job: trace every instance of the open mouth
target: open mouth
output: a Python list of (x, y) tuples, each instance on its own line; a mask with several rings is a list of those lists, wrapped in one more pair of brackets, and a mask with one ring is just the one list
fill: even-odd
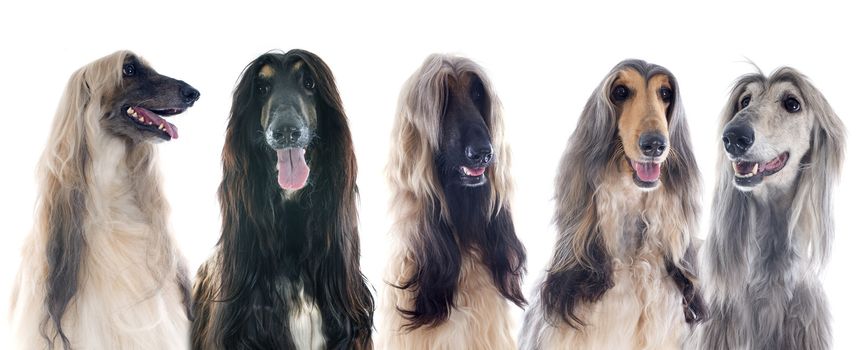
[(295, 147), (291, 148), (277, 149), (277, 160), (278, 182), (280, 187), (285, 190), (299, 190), (305, 186), (309, 175), (310, 170), (306, 161), (305, 156), (306, 149), (302, 148)]
[(632, 160), (629, 160), (631, 166), (634, 171), (632, 177), (635, 184), (642, 188), (652, 188), (658, 185), (661, 172), (661, 163), (655, 162), (640, 162)]
[(152, 131), (164, 139), (169, 140), (178, 138), (177, 127), (164, 119), (164, 117), (180, 114), (186, 110), (183, 108), (149, 109), (138, 106), (129, 106), (125, 111), (128, 117), (138, 126), (146, 130)]
[(741, 186), (753, 186), (758, 184), (762, 181), (764, 177), (772, 175), (780, 171), (784, 167), (789, 156), (789, 152), (784, 152), (777, 157), (767, 162), (737, 161), (732, 162), (736, 183)]
[(466, 186), (477, 186), (481, 185), (485, 183), (486, 179), (485, 175), (486, 167), (474, 167), (460, 166), (460, 173), (462, 181)]

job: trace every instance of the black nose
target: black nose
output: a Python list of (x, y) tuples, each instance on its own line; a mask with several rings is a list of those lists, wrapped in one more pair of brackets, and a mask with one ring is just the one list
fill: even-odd
[(745, 154), (754, 142), (755, 138), (754, 130), (749, 125), (729, 125), (724, 131), (722, 139), (726, 151), (732, 155), (737, 156)]
[(182, 99), (184, 103), (192, 103), (196, 101), (200, 96), (199, 91), (195, 89), (191, 86), (187, 84), (183, 83), (180, 88), (180, 92)]
[(278, 145), (287, 146), (294, 146), (298, 144), (303, 135), (302, 130), (299, 126), (293, 125), (281, 125), (283, 126), (276, 127), (272, 129), (271, 137)]
[(652, 157), (658, 157), (662, 155), (665, 151), (667, 147), (667, 140), (663, 135), (655, 133), (645, 133), (640, 136), (639, 141), (639, 146), (641, 151), (645, 156)]
[(493, 150), (491, 144), (475, 144), (473, 145), (468, 145), (465, 150), (466, 157), (472, 162), (476, 165), (487, 165), (491, 163), (493, 159)]

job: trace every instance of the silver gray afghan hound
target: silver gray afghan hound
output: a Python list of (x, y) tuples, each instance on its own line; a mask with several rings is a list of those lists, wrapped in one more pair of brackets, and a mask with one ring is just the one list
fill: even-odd
[(820, 92), (802, 75), (794, 69), (784, 67), (767, 77), (760, 72), (743, 76), (737, 82), (722, 114), (722, 137), (711, 227), (704, 252), (707, 297), (712, 317), (698, 330), (697, 347), (704, 349), (829, 349), (831, 342), (828, 305), (818, 277), (828, 258), (833, 237), (832, 190), (837, 181), (844, 153), (844, 127)]

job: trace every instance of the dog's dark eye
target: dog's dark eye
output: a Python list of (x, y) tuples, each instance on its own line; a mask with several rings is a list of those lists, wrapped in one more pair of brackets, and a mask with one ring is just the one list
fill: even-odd
[(621, 102), (627, 99), (629, 95), (630, 92), (628, 88), (622, 85), (619, 85), (612, 89), (612, 99), (616, 102)]
[(259, 83), (257, 87), (257, 91), (260, 96), (266, 96), (270, 91), (270, 85), (266, 83)]
[(129, 63), (131, 64), (125, 64), (123, 67), (122, 71), (123, 75), (127, 77), (134, 76), (136, 72), (136, 68), (133, 64)]
[(792, 97), (789, 97), (784, 100), (784, 107), (788, 112), (793, 113), (797, 112), (801, 109), (801, 105), (798, 100)]
[(743, 98), (740, 103), (740, 108), (742, 109), (747, 107), (750, 103), (751, 97), (749, 96), (747, 96)]
[(665, 87), (661, 87), (660, 89), (660, 93), (661, 99), (665, 102), (670, 102), (670, 101), (672, 97), (672, 92), (669, 88)]
[(316, 87), (314, 80), (310, 78), (305, 78), (303, 81), (303, 86), (307, 89), (311, 90), (312, 89)]
[(474, 101), (481, 101), (482, 97), (483, 99), (484, 91), (480, 88), (474, 88), (472, 92), (471, 93), (471, 97), (472, 97)]

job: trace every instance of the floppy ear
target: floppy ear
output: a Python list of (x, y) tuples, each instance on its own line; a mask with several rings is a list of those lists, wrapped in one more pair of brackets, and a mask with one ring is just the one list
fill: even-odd
[(526, 258), (525, 248), (517, 238), (508, 205), (504, 205), (500, 210), (493, 215), (486, 231), (485, 245), (482, 249), (484, 263), (489, 269), (499, 292), (521, 308), (527, 303), (521, 291), (521, 283), (526, 270), (524, 265)]
[(555, 196), (557, 203), (555, 221), (560, 235), (548, 273), (540, 291), (545, 317), (550, 322), (556, 322), (560, 317), (568, 324), (576, 328), (584, 325), (576, 315), (577, 307), (583, 303), (595, 302), (613, 286), (611, 261), (597, 222), (597, 211), (592, 198), (604, 174), (606, 167), (610, 166), (613, 155), (619, 145), (616, 136), (616, 109), (608, 98), (608, 92), (617, 75), (615, 71), (607, 76), (604, 81), (593, 93), (587, 104), (569, 141), (558, 171)]
[[(747, 193), (737, 190), (734, 184), (734, 175), (726, 157), (724, 149), (720, 142), (716, 142), (717, 151), (716, 164), (717, 173), (712, 204), (712, 212), (709, 233), (704, 249), (705, 271), (711, 282), (710, 288), (724, 290), (711, 293), (712, 296), (733, 295), (743, 286), (747, 272), (747, 265), (739, 263), (738, 258), (747, 256), (747, 242), (754, 233), (754, 225)], [(742, 76), (735, 83), (720, 116), (717, 127), (718, 133), (716, 140), (720, 139), (725, 125), (732, 120), (738, 111), (737, 104), (747, 85), (756, 82), (764, 82), (765, 78), (762, 74), (756, 73)]]
[(829, 257), (834, 233), (834, 225), (832, 211), (832, 191), (838, 180), (844, 158), (845, 138), (845, 130), (843, 124), (821, 93), (809, 83), (805, 77), (791, 70), (792, 73), (798, 76), (797, 84), (803, 93), (803, 98), (814, 115), (815, 121), (810, 140), (810, 149), (801, 161), (800, 170), (799, 186), (791, 208), (790, 225), (793, 229), (792, 235), (799, 235), (802, 243), (801, 251), (810, 258), (812, 270), (819, 272)]
[(84, 226), (84, 217), (87, 212), (87, 186), (90, 154), (87, 127), (87, 113), (97, 113), (97, 111), (89, 112), (90, 91), (86, 78), (87, 66), (75, 72), (68, 83), (54, 120), (48, 146), (42, 157), (40, 169), (41, 187), (39, 231), (46, 233), (47, 253), (47, 268), (45, 302), (48, 314), (41, 324), (42, 335), (52, 346), (58, 335), (64, 348), (68, 349), (71, 345), (61, 326), (61, 321), (68, 305), (78, 290), (81, 260), (86, 248)]
[[(353, 339), (364, 348), (371, 346), (373, 298), (365, 283), (365, 276), (361, 273), (359, 260), (360, 252), (356, 206), (357, 190), (356, 182), (357, 168), (351, 134), (334, 78), (328, 66), (317, 55), (301, 50), (290, 50), (287, 55), (298, 55), (308, 66), (317, 83), (318, 93), (316, 103), (318, 107), (317, 136), (311, 148), (311, 180), (309, 191), (303, 191), (300, 200), (307, 207), (314, 206), (314, 210), (308, 212), (307, 232), (318, 232), (323, 234), (311, 238), (311, 252), (323, 255), (323, 259), (308, 260), (321, 265), (314, 267), (318, 277), (314, 281), (314, 288), (318, 303), (322, 303), (321, 311), (325, 314), (324, 325), (327, 335), (334, 335), (344, 343), (327, 344), (336, 348), (347, 347)], [(347, 314), (349, 320), (337, 319)]]

